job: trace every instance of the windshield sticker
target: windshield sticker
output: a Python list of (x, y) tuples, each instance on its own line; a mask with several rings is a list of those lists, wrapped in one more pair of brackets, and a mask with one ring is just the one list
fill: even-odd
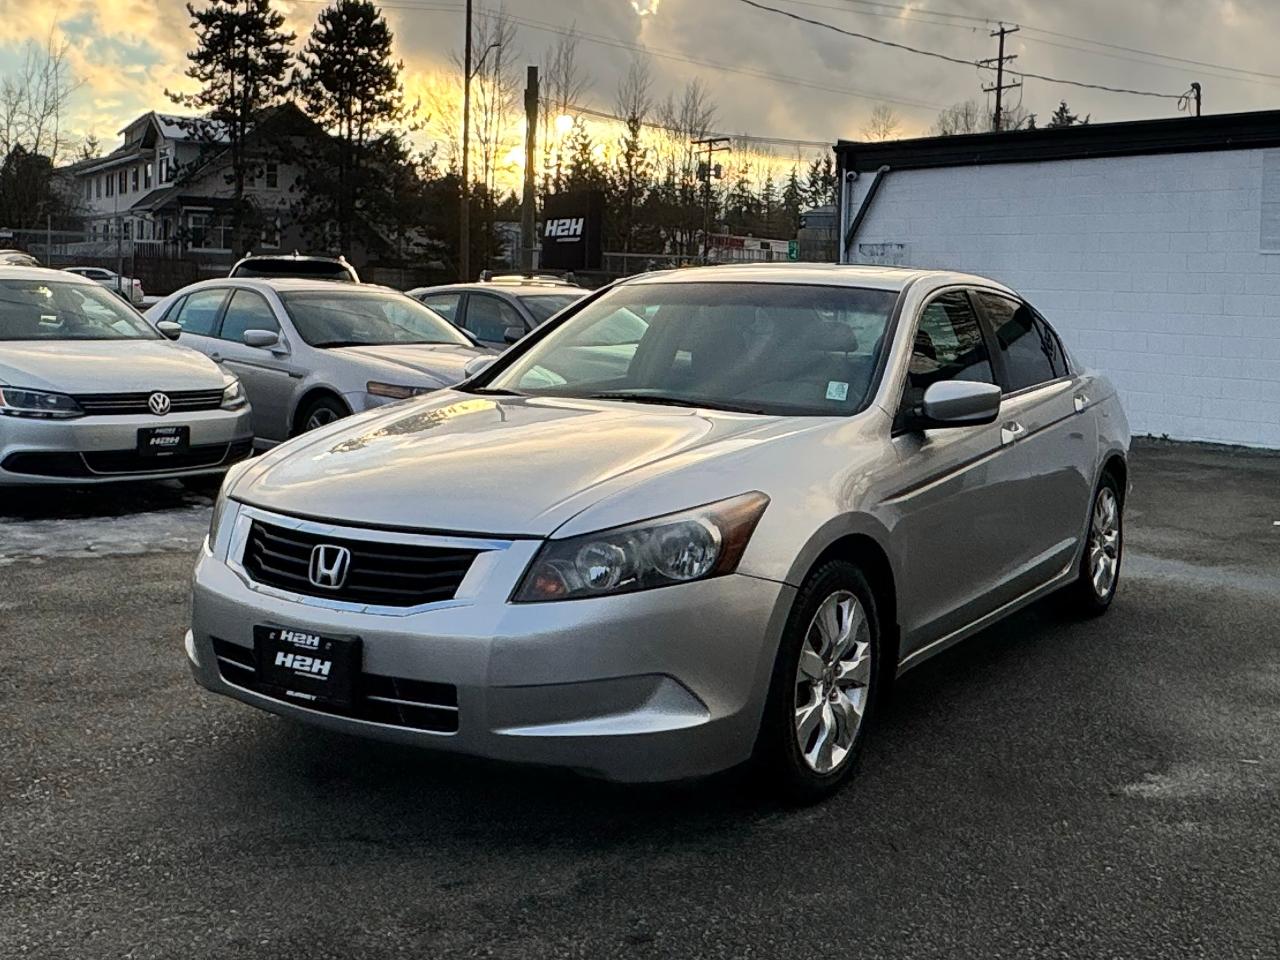
[(827, 385), (826, 396), (826, 400), (845, 401), (848, 395), (849, 386), (847, 382), (839, 381), (829, 381)]

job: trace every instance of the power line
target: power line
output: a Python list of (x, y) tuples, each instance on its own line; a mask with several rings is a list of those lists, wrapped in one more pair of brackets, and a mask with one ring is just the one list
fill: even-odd
[[(985, 65), (981, 61), (965, 59), (845, 29), (823, 21), (817, 20), (751, 0), (736, 0), (751, 7), (854, 38), (955, 64), (981, 68)], [(1037, 79), (1046, 82), (1117, 93), (1174, 100), (1178, 100), (1184, 95), (1140, 90), (1079, 81), (1023, 71), (1008, 70), (1009, 74), (1024, 78)]]
[[(808, 140), (789, 138), (708, 132), (706, 136), (731, 139), (735, 141), (794, 147), (830, 148), (831, 144), (829, 140)], [(565, 106), (571, 112), (620, 123), (628, 123), (628, 118), (603, 110), (574, 103)], [(643, 127), (683, 135), (686, 131), (654, 121), (640, 121)], [(543, 98), (542, 102), (545, 106), (556, 107), (561, 106), (550, 99)]]
[[(931, 111), (941, 110), (944, 105), (933, 102), (847, 87), (841, 87), (789, 75), (691, 57), (684, 54), (620, 40), (507, 13), (506, 19), (531, 29), (578, 38), (590, 43), (641, 53), (664, 59), (817, 90), (830, 94), (846, 96), (869, 101), (891, 103), (899, 106)], [(456, 5), (421, 3), (410, 0), (391, 0), (378, 5), (390, 9), (460, 12), (462, 8)], [(324, 5), (332, 0), (298, 0), (300, 2)], [(486, 15), (495, 15), (493, 10), (477, 11)]]

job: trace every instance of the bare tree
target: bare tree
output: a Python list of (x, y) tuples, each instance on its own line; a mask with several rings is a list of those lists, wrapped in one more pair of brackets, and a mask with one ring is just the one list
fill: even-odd
[(652, 68), (649, 60), (638, 55), (633, 58), (626, 74), (620, 82), (615, 97), (615, 112), (624, 120), (625, 130), (618, 144), (617, 175), (623, 252), (630, 252), (633, 240), (635, 211), (649, 179), (649, 152), (643, 141), (643, 129), (652, 110)]
[(863, 140), (875, 142), (891, 140), (896, 138), (901, 126), (899, 118), (895, 111), (887, 104), (882, 103), (875, 106), (862, 130)]
[(946, 136), (990, 131), (991, 125), (991, 115), (975, 100), (971, 99), (946, 108), (939, 113), (932, 130), (935, 135)]
[(68, 43), (58, 43), (51, 34), (43, 45), (28, 40), (19, 64), (0, 81), (0, 155), (7, 156), (17, 146), (29, 153), (46, 157), (55, 165), (64, 159), (74, 140), (64, 132), (63, 119), (71, 97), (81, 84), (72, 74), (68, 58)]
[(716, 109), (701, 81), (695, 78), (684, 89), (679, 99), (671, 94), (657, 109), (658, 123), (664, 132), (659, 151), (664, 175), (674, 195), (675, 217), (669, 226), (676, 251), (685, 256), (696, 251), (695, 237), (701, 226), (700, 182), (697, 177), (698, 151), (692, 141), (707, 137), (716, 121)]
[(571, 24), (568, 30), (559, 37), (544, 57), (541, 83), (544, 94), (544, 107), (541, 112), (541, 139), (543, 146), (543, 194), (560, 189), (563, 180), (565, 155), (565, 138), (569, 131), (558, 124), (558, 117), (571, 115), (589, 85), (589, 79), (577, 59), (578, 38), (575, 25)]

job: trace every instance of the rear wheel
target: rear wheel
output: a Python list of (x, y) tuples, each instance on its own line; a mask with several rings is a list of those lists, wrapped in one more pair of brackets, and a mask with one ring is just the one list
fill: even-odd
[(855, 764), (876, 697), (881, 635), (874, 597), (860, 568), (846, 561), (828, 561), (812, 573), (800, 590), (783, 633), (754, 760), (767, 783), (792, 801), (811, 802), (830, 794), (847, 778)]
[(1109, 608), (1118, 587), (1123, 546), (1123, 502), (1118, 481), (1108, 472), (1103, 475), (1093, 498), (1089, 521), (1089, 529), (1077, 579), (1071, 589), (1073, 610), (1086, 616), (1098, 616)]

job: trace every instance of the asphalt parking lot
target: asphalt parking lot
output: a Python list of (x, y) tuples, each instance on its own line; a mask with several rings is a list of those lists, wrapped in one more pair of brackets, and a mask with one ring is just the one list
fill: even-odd
[(1280, 456), (1145, 442), (1134, 453), (1123, 581), (1114, 609), (1099, 622), (1064, 621), (1050, 603), (1033, 608), (908, 674), (881, 718), (856, 781), (830, 803), (793, 811), (764, 804), (735, 776), (671, 787), (617, 787), (559, 773), (452, 759), (318, 732), (202, 692), (190, 682), (181, 646), (192, 554), (207, 524), (208, 501), (171, 485), (63, 495), (5, 493), (0, 500), (0, 956), (173, 958), (520, 957), (1277, 957), (1280, 930)]

